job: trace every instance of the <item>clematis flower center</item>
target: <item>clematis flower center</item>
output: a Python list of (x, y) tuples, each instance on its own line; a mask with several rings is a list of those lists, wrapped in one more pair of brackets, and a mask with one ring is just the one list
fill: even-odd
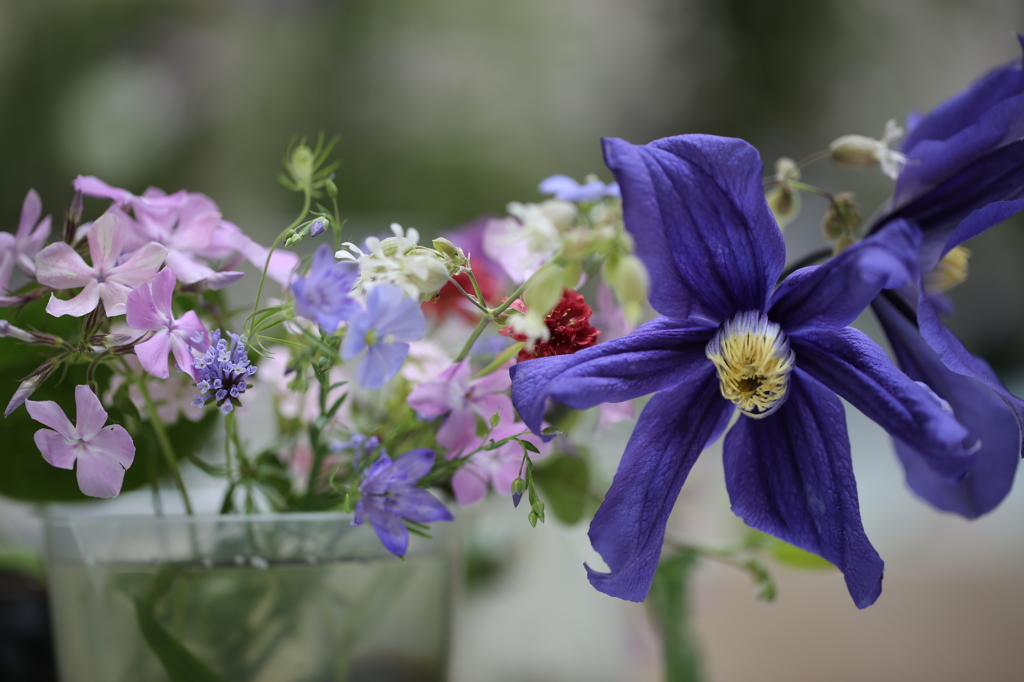
[(790, 347), (788, 339), (778, 324), (771, 322), (761, 311), (746, 311), (735, 316), (724, 323), (706, 347), (705, 353), (715, 366), (720, 380), (720, 390), (723, 397), (735, 404), (742, 413), (753, 418), (762, 418), (776, 411), (784, 402), (790, 373), (795, 365), (795, 357)]
[(968, 264), (971, 251), (965, 247), (957, 246), (945, 254), (937, 266), (930, 272), (924, 275), (924, 283), (926, 291), (930, 293), (942, 293), (966, 281), (968, 274)]

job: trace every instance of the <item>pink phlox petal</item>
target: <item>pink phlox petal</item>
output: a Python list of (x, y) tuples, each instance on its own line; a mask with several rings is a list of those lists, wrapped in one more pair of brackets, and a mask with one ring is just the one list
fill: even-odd
[(217, 212), (209, 212), (194, 216), (187, 221), (179, 221), (177, 229), (173, 233), (169, 245), (174, 249), (195, 254), (199, 256), (205, 256), (205, 252), (212, 242), (217, 225), (221, 222), (221, 215)]
[(408, 405), (417, 412), (429, 418), (437, 417), (449, 411), (452, 407), (450, 393), (450, 384), (442, 381), (428, 381), (413, 389), (407, 400)]
[(40, 283), (57, 289), (65, 289), (81, 287), (96, 281), (96, 273), (71, 246), (63, 242), (56, 242), (41, 250), (35, 257), (36, 278)]
[[(13, 251), (4, 249), (4, 241), (0, 238), (0, 293), (9, 291), (8, 287), (15, 264), (15, 257)], [(8, 233), (0, 233), (0, 237), (9, 236)]]
[(81, 317), (93, 311), (99, 303), (101, 286), (94, 280), (87, 283), (85, 287), (72, 299), (64, 301), (51, 294), (51, 297), (46, 306), (46, 312), (55, 317), (67, 315), (74, 317)]
[(134, 330), (158, 330), (167, 329), (171, 323), (169, 315), (160, 310), (155, 300), (151, 284), (146, 283), (130, 292), (126, 302), (126, 323)]
[(128, 432), (122, 426), (112, 425), (101, 430), (79, 453), (76, 472), (80, 490), (85, 494), (94, 497), (108, 498), (116, 496), (121, 489), (126, 468), (130, 466), (133, 461), (135, 453), (135, 446)]
[(27, 275), (34, 276), (36, 268), (35, 263), (35, 257), (40, 250), (47, 239), (51, 231), (51, 216), (46, 216), (24, 242), (17, 247), (17, 264)]
[[(271, 254), (266, 276), (285, 286), (290, 282), (292, 273), (299, 261), (298, 256), (291, 252), (279, 249)], [(267, 262), (268, 249), (258, 244), (239, 230), (231, 233), (231, 242), (235, 249), (256, 267), (262, 270)]]
[(116, 214), (108, 212), (95, 221), (89, 231), (87, 238), (88, 245), (93, 267), (99, 273), (107, 273), (114, 268), (122, 252), (126, 236), (125, 227)]
[(16, 234), (17, 240), (23, 240), (27, 238), (32, 229), (37, 223), (42, 213), (42, 203), (39, 195), (34, 189), (30, 189), (24, 199), (18, 227)]
[(166, 257), (166, 265), (174, 274), (177, 280), (185, 284), (193, 284), (210, 278), (218, 274), (212, 268), (196, 260), (190, 255), (175, 249), (170, 249)]
[(509, 390), (511, 386), (511, 378), (507, 369), (514, 363), (510, 362), (509, 364), (489, 374), (472, 381), (469, 386), (474, 395), (489, 394), (504, 392)]
[(620, 403), (603, 403), (598, 406), (598, 429), (602, 430), (614, 423), (635, 419), (635, 409), (631, 401), (625, 401)]
[(75, 386), (76, 412), (76, 428), (79, 438), (85, 441), (91, 441), (100, 431), (107, 420), (108, 416), (99, 399), (90, 387), (85, 384)]
[(73, 187), (84, 195), (89, 197), (110, 199), (121, 205), (127, 204), (133, 199), (133, 195), (126, 190), (113, 187), (94, 176), (83, 176), (79, 175), (73, 183)]
[(127, 261), (111, 269), (107, 274), (107, 279), (112, 280), (124, 285), (130, 289), (133, 289), (152, 279), (164, 261), (168, 251), (166, 247), (155, 242), (151, 242), (133, 252)]
[(436, 438), (438, 443), (451, 453), (456, 453), (464, 449), (475, 438), (477, 425), (476, 416), (472, 410), (465, 408), (453, 410), (446, 419), (444, 423), (438, 430)]
[(131, 293), (132, 289), (116, 281), (109, 280), (98, 285), (99, 296), (103, 303), (105, 313), (107, 317), (113, 317), (125, 314), (128, 295)]
[(486, 421), (490, 419), (493, 414), (498, 413), (501, 421), (511, 420), (514, 419), (514, 412), (511, 399), (508, 395), (497, 393), (499, 394), (475, 395), (470, 399), (469, 404), (472, 410)]
[(164, 268), (154, 276), (150, 284), (153, 298), (156, 308), (159, 312), (169, 320), (173, 319), (172, 308), (173, 295), (175, 286), (177, 282), (173, 272), (169, 268)]
[(35, 432), (33, 439), (45, 461), (56, 468), (67, 469), (72, 469), (78, 455), (79, 445), (70, 441), (55, 431), (47, 429), (41, 429)]
[(232, 223), (222, 220), (215, 228), (210, 242), (207, 246), (203, 256), (210, 260), (222, 260), (234, 257), (235, 262), (227, 267), (236, 267), (244, 258), (239, 254), (233, 244), (237, 238), (236, 234), (241, 234), (241, 229)]
[(484, 473), (470, 461), (465, 464), (453, 475), (451, 483), (456, 502), (462, 506), (469, 506), (483, 499), (486, 495), (488, 487), (488, 482)]
[(61, 436), (70, 441), (78, 440), (78, 433), (73, 425), (59, 405), (53, 401), (41, 401), (25, 400), (25, 407), (32, 419), (52, 429)]
[(168, 356), (172, 343), (172, 334), (166, 329), (159, 331), (149, 340), (136, 344), (134, 349), (144, 370), (151, 375), (161, 379), (169, 378)]

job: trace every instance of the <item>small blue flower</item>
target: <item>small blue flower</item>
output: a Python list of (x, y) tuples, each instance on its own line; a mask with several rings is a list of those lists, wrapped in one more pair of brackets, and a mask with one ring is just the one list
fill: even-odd
[(591, 176), (585, 184), (581, 184), (566, 175), (558, 174), (545, 179), (539, 184), (538, 189), (541, 193), (552, 195), (559, 200), (574, 202), (583, 202), (596, 201), (604, 197), (620, 197), (620, 191), (617, 183), (606, 184)]
[(368, 436), (356, 433), (351, 435), (350, 440), (346, 441), (335, 440), (330, 443), (329, 448), (332, 452), (352, 451), (353, 455), (352, 464), (353, 467), (358, 467), (361, 459), (377, 450), (381, 445), (379, 438), (374, 435)]
[(311, 222), (309, 228), (309, 237), (316, 237), (325, 232), (327, 227), (327, 223), (325, 219), (321, 217), (318, 217)]
[(349, 295), (358, 277), (358, 267), (353, 261), (337, 261), (330, 247), (324, 244), (319, 247), (315, 253), (309, 270), (305, 278), (294, 281), (291, 286), (295, 301), (296, 314), (316, 322), (327, 334), (336, 331), (341, 322), (349, 319), (360, 310), (358, 302)]
[(426, 523), (437, 521), (452, 521), (453, 517), (449, 510), (426, 490), (416, 487), (419, 480), (431, 470), (436, 454), (430, 449), (418, 449), (409, 452), (393, 461), (383, 452), (378, 460), (367, 470), (359, 487), (361, 497), (355, 508), (355, 516), (351, 525), (360, 525), (368, 518), (381, 541), (389, 552), (397, 556), (404, 556), (408, 547), (409, 533), (403, 521)]
[[(205, 348), (204, 355), (196, 359), (193, 364), (197, 385), (201, 395), (194, 397), (192, 405), (201, 408), (213, 400), (224, 414), (231, 412), (234, 406), (241, 406), (240, 397), (248, 387), (246, 379), (254, 374), (258, 368), (250, 363), (245, 346), (245, 337), (228, 332), (231, 342), (221, 339), (221, 330), (215, 330), (211, 335), (209, 345)], [(197, 332), (193, 337), (193, 341), (199, 349), (203, 351), (204, 338)]]
[(408, 353), (409, 342), (419, 340), (425, 332), (425, 320), (418, 300), (407, 298), (399, 287), (389, 284), (380, 284), (371, 288), (366, 297), (366, 308), (350, 319), (341, 349), (342, 358), (349, 361), (365, 352), (356, 369), (356, 379), (360, 386), (366, 389), (378, 389), (398, 372)]

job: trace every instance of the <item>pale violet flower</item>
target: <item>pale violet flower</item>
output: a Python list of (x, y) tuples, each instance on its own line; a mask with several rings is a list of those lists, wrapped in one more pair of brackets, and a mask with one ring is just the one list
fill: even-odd
[(562, 248), (564, 234), (574, 227), (577, 214), (576, 206), (568, 201), (549, 200), (538, 204), (509, 203), (507, 209), (512, 218), (491, 220), (484, 229), (483, 248), (488, 257), (499, 263), (508, 276), (517, 283), (524, 282)]
[(418, 299), (406, 297), (401, 289), (391, 284), (381, 284), (370, 289), (366, 297), (365, 308), (350, 320), (341, 348), (342, 359), (349, 360), (360, 357), (356, 370), (356, 380), (362, 388), (371, 390), (380, 388), (398, 372), (409, 351), (409, 342), (419, 340), (425, 332), (425, 321)]
[(487, 421), (497, 412), (504, 421), (510, 421), (513, 414), (511, 399), (506, 393), (512, 384), (507, 369), (501, 369), (478, 379), (473, 380), (469, 360), (452, 364), (440, 374), (436, 380), (423, 383), (410, 393), (406, 403), (418, 413), (429, 418), (435, 418), (447, 413), (448, 417), (437, 433), (437, 441), (442, 447), (457, 452), (476, 436), (477, 415)]
[(394, 236), (383, 239), (371, 236), (366, 239), (364, 245), (367, 251), (350, 242), (343, 244), (346, 248), (335, 253), (336, 258), (358, 262), (360, 275), (358, 285), (363, 292), (375, 284), (388, 283), (400, 288), (408, 298), (433, 297), (447, 283), (449, 276), (448, 268), (440, 256), (431, 249), (418, 246), (419, 234), (413, 227), (405, 230), (397, 223), (393, 223), (390, 228)]
[(62, 469), (72, 469), (77, 460), (77, 478), (80, 489), (86, 495), (105, 498), (114, 497), (120, 492), (125, 471), (134, 461), (135, 447), (131, 437), (125, 429), (118, 425), (105, 426), (108, 416), (96, 395), (87, 385), (79, 385), (75, 387), (76, 411), (76, 424), (72, 425), (62, 409), (53, 401), (25, 401), (26, 408), (32, 418), (50, 428), (37, 431), (34, 436), (35, 442), (47, 463)]
[(606, 184), (593, 175), (587, 176), (585, 183), (581, 184), (572, 178), (562, 174), (556, 174), (542, 180), (537, 189), (543, 194), (553, 195), (558, 200), (574, 202), (593, 202), (605, 197), (620, 197), (621, 195), (617, 182)]
[(358, 302), (350, 294), (358, 278), (356, 265), (350, 261), (336, 261), (329, 246), (324, 244), (319, 247), (315, 253), (308, 272), (304, 278), (297, 279), (290, 284), (295, 303), (295, 312), (302, 317), (315, 322), (327, 333), (335, 333), (342, 321), (348, 319), (360, 309)]
[(36, 255), (36, 278), (40, 283), (58, 289), (85, 287), (72, 299), (65, 301), (52, 295), (46, 309), (49, 314), (59, 317), (66, 315), (81, 317), (95, 309), (102, 299), (107, 317), (125, 314), (127, 296), (131, 290), (152, 279), (163, 262), (168, 250), (155, 242), (148, 243), (131, 253), (127, 260), (118, 264), (123, 251), (126, 234), (120, 218), (110, 211), (95, 221), (89, 230), (87, 238), (92, 265), (86, 264), (83, 258), (69, 245), (63, 242), (52, 243)]
[(156, 332), (151, 338), (135, 345), (135, 352), (145, 370), (155, 377), (165, 379), (169, 377), (168, 353), (172, 353), (179, 369), (192, 375), (194, 358), (192, 348), (198, 346), (192, 339), (197, 333), (205, 340), (208, 336), (208, 332), (194, 311), (188, 311), (178, 319), (174, 317), (172, 309), (173, 292), (176, 282), (173, 272), (166, 267), (158, 273), (151, 283), (143, 284), (128, 295), (126, 307), (126, 320), (129, 327), (136, 330), (148, 330)]

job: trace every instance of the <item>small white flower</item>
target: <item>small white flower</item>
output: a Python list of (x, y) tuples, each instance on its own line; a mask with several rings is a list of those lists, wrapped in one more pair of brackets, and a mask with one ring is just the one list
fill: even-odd
[(495, 220), (490, 222), (484, 230), (483, 244), (485, 253), (500, 264), (509, 276), (516, 282), (523, 282), (561, 249), (565, 237), (574, 227), (577, 215), (577, 207), (568, 201), (549, 200), (538, 204), (509, 203), (507, 207), (508, 212), (514, 219)]
[(405, 230), (396, 222), (390, 226), (394, 236), (382, 240), (375, 237), (369, 237), (364, 241), (369, 254), (350, 242), (344, 244), (347, 250), (340, 250), (335, 254), (338, 259), (357, 261), (360, 271), (360, 276), (355, 289), (363, 294), (370, 285), (389, 282), (399, 287), (408, 298), (433, 297), (448, 280), (449, 274), (441, 256), (432, 250), (418, 245), (419, 233), (413, 228)]

